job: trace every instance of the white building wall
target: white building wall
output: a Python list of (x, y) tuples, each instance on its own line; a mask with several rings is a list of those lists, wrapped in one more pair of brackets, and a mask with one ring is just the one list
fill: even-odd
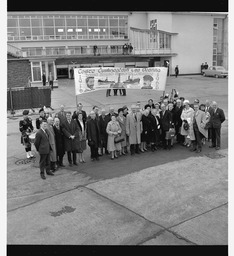
[(171, 65), (173, 75), (174, 73), (174, 69), (177, 64), (179, 66), (180, 74), (200, 73), (200, 67), (202, 63), (207, 62), (209, 66), (212, 65), (213, 51), (213, 17), (205, 15), (191, 15), (187, 14), (179, 15), (173, 14), (172, 24), (172, 28), (173, 32), (177, 32), (179, 34), (175, 36), (174, 35), (173, 40), (172, 51), (177, 53), (178, 55), (172, 58)]
[(157, 29), (169, 32), (173, 32), (172, 29), (172, 14), (169, 12), (150, 12), (149, 14), (148, 12), (147, 23), (148, 24), (147, 27), (149, 30), (150, 26), (150, 21), (156, 19), (157, 19)]
[(129, 13), (128, 20), (129, 29), (131, 27), (133, 27), (141, 29), (149, 29), (149, 24), (147, 22), (147, 13), (145, 12), (131, 12), (133, 13)]

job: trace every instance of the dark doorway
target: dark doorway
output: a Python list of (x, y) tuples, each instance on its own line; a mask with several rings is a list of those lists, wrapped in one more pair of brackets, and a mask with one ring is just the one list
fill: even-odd
[(69, 78), (68, 72), (68, 68), (57, 68), (57, 76), (58, 80), (60, 78)]

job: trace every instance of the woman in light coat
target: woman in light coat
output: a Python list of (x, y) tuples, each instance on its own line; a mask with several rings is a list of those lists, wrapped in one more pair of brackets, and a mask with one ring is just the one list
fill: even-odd
[(115, 143), (114, 138), (121, 134), (121, 129), (119, 124), (117, 120), (116, 122), (116, 117), (113, 113), (113, 115), (111, 115), (111, 120), (107, 125), (106, 131), (108, 135), (107, 148), (107, 149), (111, 154), (111, 159), (118, 158), (117, 154), (118, 153), (116, 152), (121, 150), (121, 143)]
[(137, 106), (133, 105), (131, 107), (131, 112), (127, 115), (126, 124), (126, 133), (129, 138), (130, 149), (132, 156), (136, 151), (136, 153), (140, 153), (140, 147), (139, 147), (141, 142), (142, 124), (141, 118), (142, 114), (138, 112), (136, 112), (136, 107)]
[(206, 115), (204, 111), (199, 110), (199, 104), (194, 104), (194, 109), (195, 111), (193, 116), (192, 123), (191, 128), (192, 126), (192, 132), (194, 135), (193, 144), (193, 148), (192, 146), (191, 151), (195, 151), (195, 149), (197, 153), (200, 153), (202, 148), (202, 139), (208, 137), (208, 130), (206, 129), (204, 129), (207, 122)]
[(126, 118), (123, 114), (123, 108), (119, 108), (121, 109), (118, 109), (118, 117), (116, 119), (119, 123), (121, 130), (121, 135), (124, 139), (125, 140), (121, 142), (121, 148), (120, 155), (125, 155), (126, 153), (125, 154), (125, 149), (127, 144), (126, 143)]
[[(188, 99), (187, 101), (186, 99), (183, 103), (185, 107), (184, 108), (181, 114), (182, 125), (181, 128), (181, 136), (182, 134), (185, 138), (184, 146), (190, 147), (191, 143), (190, 135), (192, 134), (192, 130), (191, 132), (192, 126), (192, 119), (194, 114), (194, 110), (190, 107)], [(187, 122), (188, 122), (189, 125), (189, 129), (187, 130), (184, 129), (184, 123)]]

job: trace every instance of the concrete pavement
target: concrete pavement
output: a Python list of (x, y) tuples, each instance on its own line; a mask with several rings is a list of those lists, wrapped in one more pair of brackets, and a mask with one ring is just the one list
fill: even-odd
[[(169, 78), (167, 83), (166, 92), (170, 93), (172, 88), (176, 88), (180, 95), (192, 100), (198, 97), (202, 102), (206, 99), (216, 100), (220, 107), (224, 109), (227, 119), (223, 124), (221, 150), (217, 151), (210, 149), (205, 145), (201, 154), (191, 153), (185, 148), (178, 145), (170, 152), (161, 151), (144, 153), (139, 156), (132, 156), (121, 157), (114, 161), (110, 161), (108, 156), (103, 156), (99, 162), (94, 163), (89, 160), (89, 147), (85, 152), (86, 164), (79, 164), (78, 168), (66, 167), (56, 172), (54, 177), (47, 177), (45, 181), (40, 179), (38, 167), (38, 154), (35, 162), (22, 164), (25, 157), (24, 149), (20, 144), (20, 134), (17, 127), (21, 116), (16, 116), (7, 120), (7, 227), (7, 244), (78, 244), (88, 245), (95, 244), (130, 245), (228, 245), (228, 221), (227, 217), (228, 207), (228, 109), (227, 100), (227, 79), (215, 79), (196, 76), (187, 77)], [(96, 92), (95, 96), (87, 95), (81, 99), (85, 110), (90, 110), (92, 105), (96, 104), (100, 107), (112, 105), (116, 108), (125, 104), (129, 106), (138, 100), (145, 104), (149, 98), (159, 99), (160, 93), (145, 90), (143, 94), (135, 90), (133, 94), (128, 92), (126, 97), (120, 96), (105, 98), (105, 91)], [(66, 104), (66, 109), (75, 110), (74, 80), (61, 80), (59, 88), (52, 91), (52, 106), (56, 111), (61, 104)], [(31, 115), (35, 122), (36, 115)], [(64, 163), (67, 167), (66, 155)]]

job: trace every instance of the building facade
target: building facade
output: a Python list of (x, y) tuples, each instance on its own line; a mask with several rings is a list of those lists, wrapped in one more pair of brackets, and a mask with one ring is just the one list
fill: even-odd
[[(206, 62), (210, 65), (221, 65), (228, 69), (228, 13), (155, 12), (8, 12), (7, 34), (8, 52), (16, 54), (20, 58), (28, 59), (31, 70), (31, 83), (38, 85), (42, 83), (42, 73), (45, 72), (47, 78), (50, 71), (52, 72), (55, 82), (60, 78), (70, 77), (72, 68), (77, 67), (108, 66), (131, 67), (165, 66), (169, 62), (169, 74), (173, 76), (175, 65), (179, 66), (180, 74), (198, 74), (202, 63)], [(133, 48), (132, 53), (123, 54), (123, 44), (131, 44)]]

